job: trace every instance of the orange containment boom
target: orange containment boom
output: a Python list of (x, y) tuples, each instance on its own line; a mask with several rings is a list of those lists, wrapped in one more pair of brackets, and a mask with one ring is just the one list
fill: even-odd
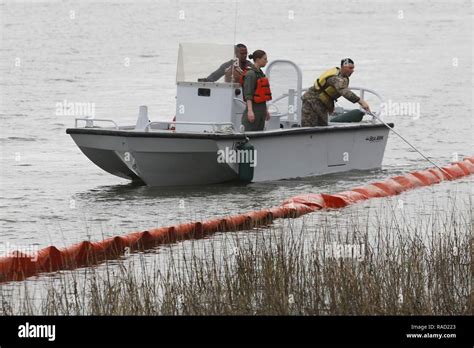
[(402, 176), (396, 176), (384, 181), (372, 183), (366, 186), (356, 188), (334, 194), (305, 194), (296, 196), (286, 200), (280, 206), (228, 217), (199, 222), (187, 223), (140, 232), (135, 232), (122, 236), (113, 237), (97, 242), (84, 241), (63, 249), (50, 246), (40, 250), (34, 255), (29, 255), (16, 251), (0, 259), (0, 282), (21, 280), (39, 273), (56, 271), (94, 265), (102, 261), (119, 258), (128, 251), (143, 250), (188, 239), (199, 238), (218, 232), (244, 230), (271, 224), (273, 220), (281, 218), (294, 218), (317, 210), (342, 208), (354, 203), (372, 198), (392, 196), (415, 188), (439, 183), (445, 180), (454, 180), (474, 173), (474, 157), (469, 157), (445, 167), (412, 172)]

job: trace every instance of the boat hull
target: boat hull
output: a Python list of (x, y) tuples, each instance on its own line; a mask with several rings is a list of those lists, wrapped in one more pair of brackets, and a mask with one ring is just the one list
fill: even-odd
[(367, 170), (381, 167), (388, 136), (388, 128), (377, 127), (375, 128), (368, 128), (316, 133), (296, 134), (284, 137), (251, 139), (252, 144), (258, 151), (258, 159), (253, 181), (262, 181), (321, 175), (352, 170)]
[(257, 182), (320, 175), (345, 171), (374, 169), (381, 167), (389, 131), (384, 125), (368, 123), (355, 125), (341, 125), (325, 127), (301, 128), (239, 134), (148, 132), (86, 128), (74, 128), (67, 131), (85, 155), (94, 163), (109, 173), (133, 180), (141, 180), (150, 186), (205, 185), (239, 180), (238, 163), (218, 163), (218, 151), (232, 150), (247, 137), (256, 150), (253, 182)]

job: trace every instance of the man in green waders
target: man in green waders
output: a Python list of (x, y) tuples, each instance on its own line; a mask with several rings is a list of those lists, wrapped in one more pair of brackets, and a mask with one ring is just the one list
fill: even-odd
[(367, 102), (356, 95), (348, 88), (349, 84), (349, 78), (354, 70), (354, 63), (351, 58), (341, 59), (341, 68), (335, 67), (324, 72), (308, 90), (302, 97), (303, 102), (302, 109), (302, 127), (328, 126), (328, 115), (334, 111), (334, 102), (341, 96), (353, 103), (359, 103), (366, 111), (370, 112), (370, 108)]

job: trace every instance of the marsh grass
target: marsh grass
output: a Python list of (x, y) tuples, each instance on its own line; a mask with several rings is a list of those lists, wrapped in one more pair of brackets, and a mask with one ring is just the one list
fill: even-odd
[[(362, 217), (357, 214), (341, 214), (337, 212), (321, 212), (267, 228), (243, 232), (221, 234), (205, 240), (188, 241), (136, 255), (126, 260), (110, 262), (97, 267), (59, 273), (41, 282), (44, 286), (36, 292), (31, 290), (31, 285), (39, 280), (27, 281), (15, 291), (9, 291), (3, 286), (0, 294), (2, 315), (28, 314), (61, 315), (396, 315), (454, 315), (471, 314), (473, 309), (472, 281), (473, 231), (472, 202), (462, 204), (456, 203), (450, 204), (448, 209), (436, 209), (429, 207), (409, 219), (396, 212), (393, 206), (387, 207), (388, 211)], [(337, 253), (337, 246), (359, 245), (358, 254), (341, 255)]]

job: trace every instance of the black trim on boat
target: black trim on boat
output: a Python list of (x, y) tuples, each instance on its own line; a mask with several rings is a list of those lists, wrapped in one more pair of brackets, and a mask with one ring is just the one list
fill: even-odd
[[(198, 139), (207, 139), (211, 140), (224, 139), (233, 139), (242, 140), (248, 137), (249, 139), (280, 136), (287, 136), (303, 134), (312, 134), (332, 132), (352, 131), (361, 129), (374, 128), (387, 128), (382, 124), (359, 124), (355, 125), (334, 126), (320, 127), (308, 127), (285, 129), (274, 131), (251, 132), (238, 134), (198, 133), (155, 132), (157, 131), (143, 132), (127, 130), (121, 130), (98, 128), (70, 128), (66, 129), (66, 134), (80, 134), (101, 135), (112, 136), (135, 137), (171, 138)], [(394, 123), (388, 123), (389, 127), (394, 127)]]

